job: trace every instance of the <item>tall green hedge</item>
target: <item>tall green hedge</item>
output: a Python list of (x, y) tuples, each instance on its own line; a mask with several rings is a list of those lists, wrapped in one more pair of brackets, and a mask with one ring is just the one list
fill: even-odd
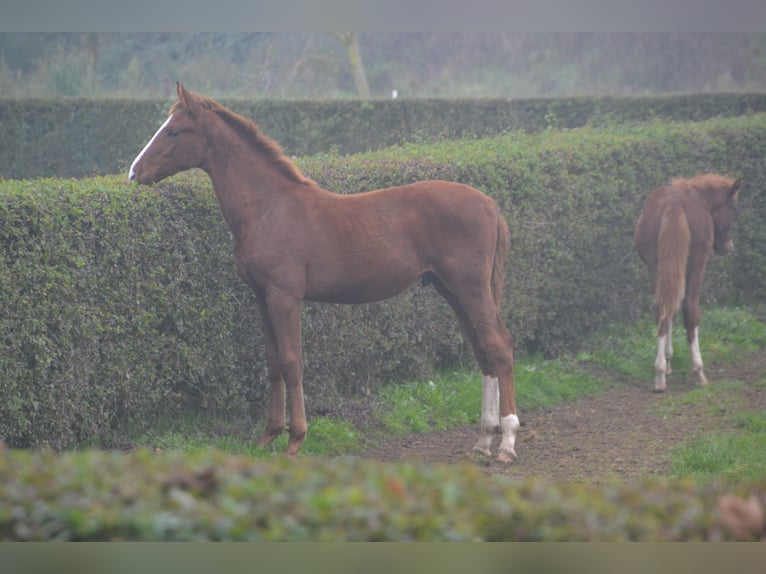
[[(138, 429), (159, 417), (181, 416), (189, 410), (235, 416), (260, 413), (267, 392), (259, 320), (253, 296), (236, 275), (229, 236), (204, 173), (179, 175), (151, 189), (127, 184), (123, 176), (73, 180), (0, 181), (0, 436), (13, 445), (48, 445), (59, 448), (84, 443), (119, 447), (127, 428)], [(759, 302), (766, 298), (764, 158), (766, 114), (700, 122), (515, 134), (472, 141), (402, 146), (348, 157), (318, 156), (297, 161), (306, 174), (328, 188), (345, 194), (433, 177), (470, 183), (498, 199), (508, 219), (512, 233), (503, 311), (519, 350), (554, 354), (576, 347), (582, 337), (605, 322), (628, 320), (651, 309), (647, 277), (632, 249), (632, 228), (647, 192), (671, 178), (712, 170), (746, 178), (734, 255), (710, 262), (704, 292), (705, 300)], [(305, 383), (309, 412), (332, 406), (343, 396), (373, 390), (384, 381), (425, 376), (433, 366), (469, 357), (449, 307), (428, 287), (415, 286), (401, 296), (381, 304), (354, 306), (306, 304), (303, 311)]]
[[(405, 141), (422, 141), (444, 138), (484, 137), (514, 131), (537, 131), (548, 128), (566, 129), (617, 122), (633, 122), (659, 118), (681, 121), (697, 121), (719, 116), (733, 116), (766, 111), (766, 94), (700, 94), (627, 98), (601, 97), (455, 100), (435, 99), (431, 100), (317, 101), (221, 100), (225, 105), (257, 121), (266, 132), (279, 141), (289, 154), (299, 156), (331, 151), (347, 154), (373, 150)], [(161, 123), (170, 105), (169, 101), (148, 100), (34, 99), (0, 99), (0, 178), (17, 179), (40, 177), (82, 177), (115, 173), (124, 170)]]

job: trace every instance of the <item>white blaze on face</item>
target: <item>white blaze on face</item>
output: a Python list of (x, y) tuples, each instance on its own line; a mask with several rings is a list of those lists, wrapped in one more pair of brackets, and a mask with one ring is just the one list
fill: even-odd
[(145, 146), (134, 160), (131, 165), (129, 171), (129, 180), (133, 180), (136, 176), (135, 171), (135, 167), (140, 160), (153, 143), (158, 136), (169, 123), (172, 118), (172, 114), (160, 127)]

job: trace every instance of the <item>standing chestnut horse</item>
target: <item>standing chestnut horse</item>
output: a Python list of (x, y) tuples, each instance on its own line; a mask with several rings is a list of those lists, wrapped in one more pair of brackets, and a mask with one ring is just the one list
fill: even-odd
[(715, 174), (703, 174), (690, 179), (674, 179), (669, 185), (661, 186), (650, 193), (637, 223), (634, 236), (635, 247), (649, 270), (656, 299), (658, 327), (658, 345), (655, 366), (655, 392), (663, 392), (666, 388), (666, 374), (671, 374), (672, 344), (672, 321), (683, 302), (683, 315), (690, 351), (692, 368), (700, 385), (707, 385), (699, 348), (700, 290), (707, 261), (713, 251), (718, 254), (725, 254), (733, 250), (732, 233), (737, 214), (737, 201), (742, 182)]
[(281, 149), (252, 122), (207, 98), (188, 91), (178, 82), (177, 97), (168, 117), (130, 166), (129, 179), (148, 185), (184, 170), (201, 167), (209, 176), (224, 218), (232, 234), (237, 267), (242, 279), (256, 292), (264, 334), (267, 367), (271, 388), (269, 420), (259, 443), (266, 446), (285, 429), (286, 388), (289, 396), (290, 420), (287, 456), (295, 457), (307, 433), (302, 384), (300, 305), (302, 300), (342, 303), (365, 303), (390, 298), (420, 279), (433, 285), (454, 310), (484, 375), (480, 437), (474, 449), (489, 456), (494, 433), (502, 431), (497, 459), (508, 463), (515, 459), (514, 443), (519, 427), (514, 394), (512, 337), (500, 318), (504, 260), (509, 248), (509, 231), (496, 202), (470, 186), (442, 181), (424, 181), (398, 187), (348, 195), (333, 194), (302, 175)]

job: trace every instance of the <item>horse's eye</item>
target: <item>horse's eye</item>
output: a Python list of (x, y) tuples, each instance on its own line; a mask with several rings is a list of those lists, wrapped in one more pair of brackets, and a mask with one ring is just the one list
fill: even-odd
[(169, 129), (167, 132), (168, 137), (174, 138), (178, 136), (179, 134), (179, 132), (175, 130)]

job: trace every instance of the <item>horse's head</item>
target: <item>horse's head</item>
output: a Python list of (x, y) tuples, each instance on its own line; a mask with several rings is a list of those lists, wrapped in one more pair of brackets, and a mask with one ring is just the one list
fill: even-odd
[(732, 251), (734, 247), (732, 238), (735, 224), (737, 217), (737, 204), (742, 183), (742, 178), (738, 178), (722, 196), (722, 200), (720, 204), (714, 207), (712, 214), (714, 225), (714, 250), (716, 254), (723, 255)]
[(204, 167), (207, 151), (207, 143), (202, 124), (203, 109), (198, 97), (187, 91), (181, 84), (177, 83), (178, 100), (173, 106), (167, 119), (134, 160), (129, 171), (129, 179), (149, 185), (160, 181), (179, 172), (197, 167)]

